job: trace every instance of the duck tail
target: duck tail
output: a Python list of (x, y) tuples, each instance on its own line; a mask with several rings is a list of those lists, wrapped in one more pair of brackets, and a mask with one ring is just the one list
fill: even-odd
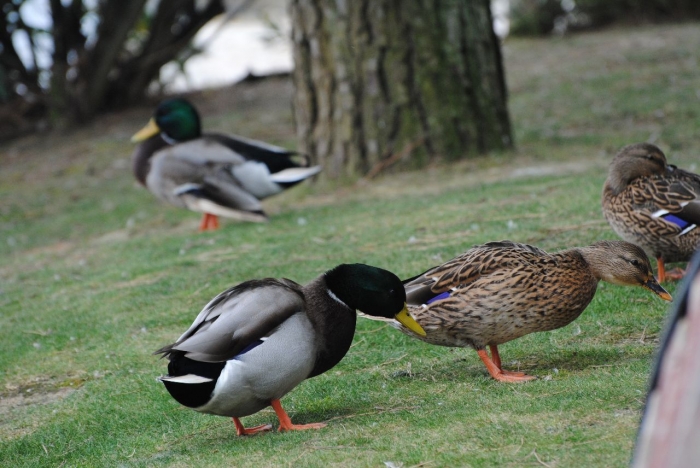
[(311, 167), (296, 167), (284, 169), (269, 176), (272, 181), (279, 184), (295, 184), (313, 176), (317, 174), (322, 170), (321, 166), (313, 166)]

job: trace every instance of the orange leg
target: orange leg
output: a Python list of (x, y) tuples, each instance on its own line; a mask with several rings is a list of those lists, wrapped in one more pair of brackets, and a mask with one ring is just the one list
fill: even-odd
[(502, 368), (500, 356), (496, 345), (488, 345), (491, 353), (491, 358), (493, 362), (497, 367), (503, 374), (508, 375), (519, 377), (527, 376), (526, 374), (521, 372), (515, 372), (504, 370)]
[[(479, 349), (477, 352), (492, 377), (499, 381), (512, 383), (529, 381), (530, 380), (534, 380), (536, 377), (518, 373), (505, 372), (497, 366), (488, 354), (485, 349)], [(500, 363), (500, 357), (496, 351), (497, 358)]]
[(281, 400), (272, 400), (271, 405), (278, 417), (280, 421), (280, 425), (278, 431), (298, 430), (315, 429), (321, 429), (327, 425), (324, 423), (313, 423), (309, 424), (297, 425), (293, 424), (290, 418), (282, 407), (280, 401)]
[(200, 231), (205, 231), (208, 229), (209, 217), (210, 216), (208, 213), (204, 213), (200, 223), (199, 230)]
[(232, 417), (233, 421), (235, 425), (237, 434), (239, 436), (248, 435), (252, 435), (261, 432), (265, 431), (269, 431), (272, 429), (272, 425), (269, 424), (256, 426), (251, 428), (246, 429), (238, 418)]
[(215, 230), (219, 228), (218, 216), (207, 213), (204, 214), (200, 223), (199, 229), (200, 231)]
[(657, 257), (657, 265), (658, 275), (657, 273), (658, 278), (657, 279), (659, 283), (661, 283), (665, 282), (665, 268), (663, 259), (661, 257)]
[(658, 280), (659, 283), (665, 282), (668, 280), (680, 280), (684, 277), (685, 271), (679, 268), (675, 268), (672, 270), (667, 272), (665, 269), (665, 265), (663, 259), (657, 256)]

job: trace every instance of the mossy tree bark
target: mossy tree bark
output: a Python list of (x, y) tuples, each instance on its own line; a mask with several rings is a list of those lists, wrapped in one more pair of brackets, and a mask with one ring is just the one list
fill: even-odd
[(291, 0), (295, 65), (294, 78), (295, 87), (294, 112), (301, 149), (323, 164), (326, 177), (371, 175), (400, 159), (410, 161), (411, 166), (419, 166), (439, 157), (449, 160), (512, 146), (511, 128), (506, 102), (506, 89), (499, 43), (493, 31), (489, 0), (359, 0), (347, 1), (325, 0)]

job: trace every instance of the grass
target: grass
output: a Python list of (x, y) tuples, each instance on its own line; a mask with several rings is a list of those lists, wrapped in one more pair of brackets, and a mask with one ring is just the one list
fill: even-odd
[[(508, 238), (553, 250), (615, 237), (600, 215), (599, 197), (608, 161), (622, 144), (653, 139), (674, 163), (692, 168), (700, 149), (695, 133), (700, 126), (699, 29), (693, 24), (608, 31), (551, 40), (509, 39), (504, 48), (518, 151), (414, 172), (396, 173), (350, 187), (303, 186), (265, 203), (273, 221), (264, 225), (225, 222), (215, 233), (197, 234), (197, 215), (161, 205), (131, 179), (128, 136), (149, 118), (148, 107), (105, 117), (72, 134), (29, 137), (4, 146), (0, 160), (0, 466), (384, 466), (384, 461), (405, 466), (626, 466), (630, 457), (652, 357), (668, 306), (644, 290), (602, 284), (593, 302), (575, 323), (555, 331), (531, 335), (501, 347), (508, 368), (520, 368), (541, 378), (525, 385), (504, 385), (489, 379), (474, 350), (435, 347), (412, 340), (376, 322), (360, 321), (354, 345), (343, 361), (328, 373), (303, 383), (283, 400), (295, 423), (328, 421), (325, 430), (236, 438), (231, 420), (199, 414), (177, 405), (154, 379), (166, 369), (150, 352), (178, 337), (208, 300), (228, 286), (252, 277), (285, 276), (303, 283), (340, 262), (363, 262), (391, 269), (402, 277), (413, 275), (480, 242)], [(271, 81), (199, 94), (206, 125), (294, 147), (287, 80)], [(270, 409), (243, 419), (247, 426), (277, 421)]]

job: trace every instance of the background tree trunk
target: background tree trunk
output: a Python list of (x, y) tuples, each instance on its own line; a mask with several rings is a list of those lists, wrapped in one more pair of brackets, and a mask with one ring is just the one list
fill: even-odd
[(83, 56), (77, 74), (79, 78), (72, 90), (72, 108), (76, 113), (73, 120), (80, 122), (90, 118), (101, 109), (114, 109), (138, 102), (144, 98), (149, 83), (157, 77), (161, 67), (175, 58), (188, 44), (201, 27), (217, 15), (224, 12), (223, 0), (213, 0), (205, 3), (205, 7), (199, 8), (196, 0), (176, 0), (160, 1), (153, 17), (148, 22), (147, 29), (148, 35), (137, 54), (125, 54), (126, 42), (143, 10), (146, 0), (110, 0), (102, 3), (101, 17), (106, 18), (119, 18), (119, 21), (101, 21), (98, 33), (99, 40), (93, 48), (82, 50)]
[(294, 78), (295, 87), (294, 110), (300, 147), (324, 166), (324, 174), (329, 177), (372, 175), (397, 160), (410, 157), (411, 164), (419, 166), (437, 157), (456, 159), (468, 155), (512, 146), (511, 128), (506, 103), (506, 90), (499, 43), (493, 31), (489, 0), (417, 0), (406, 2), (387, 0), (357, 0), (350, 2), (338, 2), (334, 0), (291, 0), (295, 65)]
[[(173, 60), (184, 61), (199, 51), (190, 42), (203, 25), (216, 16), (225, 12), (224, 22), (249, 6), (255, 0), (171, 0), (155, 2), (144, 0), (71, 0), (48, 0), (51, 18), (50, 26), (33, 26), (24, 22), (22, 6), (30, 0), (4, 1), (0, 14), (0, 140), (47, 126), (47, 117), (54, 126), (63, 127), (87, 121), (99, 112), (121, 108), (144, 100), (151, 83), (157, 82), (161, 66)], [(24, 63), (16, 47), (18, 38), (27, 39), (31, 55)], [(51, 60), (36, 60), (45, 56), (47, 50), (52, 50)], [(96, 28), (82, 26), (93, 24), (98, 19)]]

